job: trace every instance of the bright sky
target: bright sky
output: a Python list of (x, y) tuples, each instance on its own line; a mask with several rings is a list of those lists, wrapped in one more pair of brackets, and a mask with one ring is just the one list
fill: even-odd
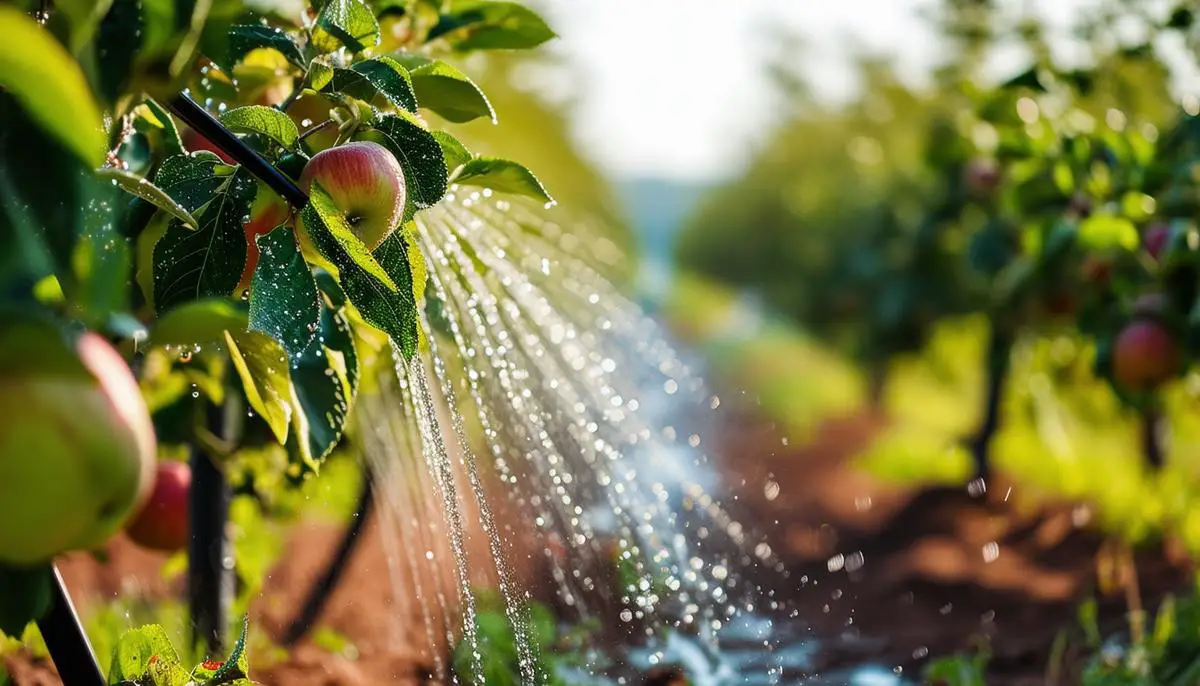
[[(772, 25), (799, 27), (810, 42), (811, 77), (820, 94), (831, 97), (843, 96), (855, 88), (845, 62), (856, 43), (895, 55), (905, 73), (919, 75), (937, 55), (938, 45), (917, 14), (918, 8), (932, 6), (936, 0), (543, 0), (548, 17), (561, 36), (554, 49), (577, 62), (582, 79), (573, 86), (579, 98), (576, 135), (603, 167), (617, 175), (647, 175), (704, 179), (719, 176), (741, 160), (748, 144), (771, 118), (770, 90), (762, 71), (768, 35), (764, 27)], [(1047, 0), (1031, 5), (1059, 20), (1088, 0)]]

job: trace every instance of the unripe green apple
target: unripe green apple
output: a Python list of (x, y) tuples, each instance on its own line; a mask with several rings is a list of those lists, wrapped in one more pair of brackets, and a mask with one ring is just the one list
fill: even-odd
[(1122, 387), (1134, 391), (1151, 390), (1170, 378), (1180, 369), (1180, 348), (1172, 335), (1163, 325), (1150, 319), (1140, 319), (1129, 324), (1117, 336), (1113, 349), (1113, 376)]
[[(129, 515), (144, 500), (153, 477), (156, 445), (151, 419), (137, 383), (121, 355), (99, 335), (86, 333), (75, 342), (74, 350), (87, 373), (70, 372), (47, 365), (37, 354), (27, 355), (29, 363), (4, 369), (0, 380), (0, 562), (32, 566), (65, 551), (97, 547), (120, 529)], [(33, 329), (5, 329), (0, 345), (8, 345), (19, 336), (37, 336), (47, 347), (62, 344), (53, 333), (32, 333)]]
[(362, 141), (349, 143), (317, 153), (306, 165), (300, 179), (300, 186), (310, 194), (314, 184), (319, 184), (341, 211), (354, 233), (369, 249), (374, 250), (395, 230), (402, 216), (406, 198), (406, 185), (402, 169), (392, 153), (375, 142)]
[(192, 475), (188, 464), (175, 461), (161, 461), (158, 465), (153, 487), (148, 500), (127, 526), (126, 532), (132, 541), (145, 548), (167, 552), (182, 550), (189, 541), (189, 499)]
[(258, 191), (251, 209), (250, 219), (243, 225), (247, 243), (247, 258), (241, 278), (236, 289), (239, 293), (249, 287), (260, 257), (260, 252), (256, 242), (256, 238), (269, 232), (289, 219), (290, 211), (289, 205), (277, 194), (260, 182)]

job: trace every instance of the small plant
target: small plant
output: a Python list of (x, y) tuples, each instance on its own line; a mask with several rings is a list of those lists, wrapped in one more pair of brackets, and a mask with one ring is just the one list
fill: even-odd
[(122, 635), (115, 649), (110, 668), (109, 683), (118, 686), (249, 686), (255, 683), (248, 676), (249, 669), (245, 651), (248, 628), (248, 617), (243, 622), (241, 633), (228, 657), (221, 661), (207, 660), (188, 670), (164, 629), (158, 625), (149, 625), (129, 631)]

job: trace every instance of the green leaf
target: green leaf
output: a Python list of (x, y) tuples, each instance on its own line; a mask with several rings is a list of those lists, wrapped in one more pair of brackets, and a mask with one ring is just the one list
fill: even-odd
[(453, 181), (460, 185), (484, 187), (497, 192), (529, 196), (551, 204), (555, 202), (537, 177), (524, 166), (511, 160), (489, 157), (477, 157), (464, 164)]
[(234, 169), (226, 165), (214, 154), (204, 150), (190, 155), (175, 155), (164, 160), (154, 178), (155, 185), (164, 191), (189, 213), (194, 213), (211, 200), (216, 192), (228, 179), (229, 174)]
[(40, 125), (90, 168), (100, 167), (104, 159), (106, 145), (101, 113), (79, 65), (53, 37), (34, 20), (11, 6), (0, 6), (0, 63), (0, 88), (9, 91)]
[(50, 567), (19, 568), (0, 565), (0, 633), (10, 636), (21, 636), (27, 624), (43, 617), (50, 608), (52, 601), (52, 573)]
[(380, 39), (380, 29), (373, 13), (368, 7), (358, 0), (329, 0), (319, 12), (312, 34), (312, 43), (321, 53), (330, 53), (344, 46), (352, 52), (358, 52), (378, 44)]
[(168, 156), (186, 154), (178, 129), (169, 114), (154, 100), (148, 98), (134, 110), (134, 130), (147, 135), (154, 134), (161, 139), (162, 147)]
[(128, 311), (128, 283), (132, 260), (131, 250), (127, 240), (117, 231), (115, 211), (118, 203), (111, 197), (106, 200), (102, 194), (105, 189), (110, 197), (117, 194), (116, 188), (98, 189), (96, 196), (84, 209), (84, 226), (73, 252), (72, 259), (77, 285), (72, 300), (82, 321), (93, 328), (98, 328), (115, 312)]
[(321, 59), (315, 59), (310, 62), (307, 77), (309, 87), (314, 90), (321, 91), (329, 84), (334, 75), (334, 69)]
[(1173, 10), (1165, 25), (1168, 28), (1180, 30), (1186, 30), (1192, 27), (1195, 21), (1194, 10), (1185, 3), (1180, 5)]
[(247, 258), (247, 247), (243, 225), (248, 216), (257, 189), (254, 177), (239, 168), (232, 177), (228, 177), (199, 216), (200, 230), (190, 231), (173, 221), (153, 251), (154, 302), (159, 311), (190, 300), (214, 296), (230, 296), (238, 285)]
[(103, 168), (97, 171), (97, 175), (102, 178), (110, 180), (131, 194), (136, 196), (167, 212), (179, 220), (190, 229), (197, 230), (199, 226), (196, 220), (187, 209), (182, 206), (164, 191), (146, 179), (122, 170), (114, 168)]
[(491, 103), (481, 89), (466, 75), (454, 67), (442, 61), (433, 60), (412, 54), (401, 54), (395, 58), (408, 68), (416, 98), (421, 107), (431, 110), (448, 121), (455, 123), (465, 123), (480, 117), (486, 117), (494, 123), (496, 119)]
[(266, 421), (279, 443), (285, 443), (292, 414), (292, 407), (290, 403), (291, 389), (286, 354), (275, 340), (263, 333), (251, 331), (241, 332), (225, 331), (224, 337), (229, 350), (231, 359), (240, 378), (249, 406)]
[(308, 348), (317, 328), (320, 311), (319, 297), (315, 280), (298, 247), (292, 230), (285, 225), (257, 238), (260, 255), (253, 277), (250, 293), (249, 316), (249, 329), (267, 334), (279, 342), (290, 357), (296, 358)]
[(323, 303), (320, 314), (318, 332), (309, 345), (298, 357), (290, 372), (295, 392), (294, 432), (289, 440), (289, 452), (300, 455), (300, 461), (313, 470), (333, 451), (341, 437), (359, 385), (359, 363), (350, 322), (344, 309), (334, 309)]
[(300, 48), (289, 34), (277, 28), (260, 25), (234, 25), (229, 32), (228, 50), (217, 63), (225, 70), (229, 71), (246, 57), (252, 51), (258, 49), (271, 49), (277, 51), (289, 62), (302, 69), (305, 63)]
[(419, 209), (427, 208), (437, 203), (446, 193), (448, 174), (442, 148), (437, 139), (410, 114), (406, 112), (378, 116), (369, 129), (360, 132), (356, 139), (371, 140), (387, 147), (394, 155), (404, 171), (409, 200)]
[(397, 286), (379, 264), (366, 245), (354, 233), (343, 213), (319, 184), (315, 182), (310, 191), (310, 202), (301, 213), (301, 222), (322, 255), (331, 261), (340, 271), (351, 265), (368, 275), (390, 291), (397, 291)]
[(110, 665), (109, 684), (114, 685), (130, 682), (138, 683), (167, 684), (171, 686), (188, 683), (188, 672), (182, 668), (179, 656), (164, 629), (158, 625), (148, 625), (125, 632), (119, 639)]
[[(394, 105), (411, 112), (415, 112), (417, 108), (417, 98), (409, 72), (401, 63), (388, 56), (382, 56), (354, 64), (352, 70), (362, 75), (373, 85), (375, 89)], [(369, 101), (370, 97), (354, 96)]]
[(99, 94), (109, 103), (115, 102), (130, 83), (138, 55), (143, 46), (143, 37), (145, 33), (145, 21), (139, 0), (116, 0), (101, 21), (95, 39)]
[(333, 68), (331, 77), (321, 91), (335, 98), (343, 94), (368, 102), (381, 95), (393, 105), (409, 111), (416, 111), (415, 98), (406, 72), (398, 72), (373, 60), (362, 64), (373, 65), (366, 68), (369, 74), (353, 69)]
[(242, 304), (228, 298), (211, 298), (188, 302), (167, 311), (158, 318), (150, 332), (149, 343), (156, 345), (204, 345), (223, 342), (226, 331), (241, 332), (248, 329), (249, 321), (246, 309)]
[(444, 38), (458, 51), (509, 49), (531, 49), (557, 36), (544, 21), (533, 11), (518, 3), (477, 0), (456, 3), (451, 13), (443, 14), (438, 24), (430, 31), (429, 39)]
[(461, 166), (472, 159), (472, 155), (460, 141), (449, 133), (442, 131), (435, 131), (431, 133), (442, 149), (448, 173), (452, 174)]
[(1101, 251), (1116, 248), (1132, 251), (1138, 249), (1140, 242), (1139, 234), (1134, 224), (1127, 218), (1112, 215), (1094, 214), (1079, 225), (1078, 238), (1079, 244), (1086, 249), (1092, 251)]
[(284, 113), (276, 108), (257, 105), (250, 105), (229, 110), (220, 115), (220, 122), (236, 133), (250, 133), (264, 135), (285, 148), (292, 149), (299, 139), (299, 132), (294, 122)]

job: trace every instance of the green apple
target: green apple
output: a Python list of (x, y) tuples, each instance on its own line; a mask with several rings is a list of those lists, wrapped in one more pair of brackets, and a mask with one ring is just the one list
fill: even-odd
[(373, 142), (363, 141), (349, 143), (317, 153), (306, 165), (301, 175), (300, 186), (309, 194), (314, 184), (318, 184), (341, 211), (354, 233), (369, 249), (374, 250), (396, 229), (402, 216), (406, 199), (406, 185), (402, 169), (394, 156), (383, 146)]
[(142, 503), (153, 479), (156, 445), (151, 419), (137, 383), (124, 359), (105, 339), (87, 332), (70, 347), (56, 329), (38, 324), (11, 322), (0, 328), (0, 460), (0, 562), (21, 566), (41, 563), (64, 551), (96, 548), (122, 527), (131, 512)]

